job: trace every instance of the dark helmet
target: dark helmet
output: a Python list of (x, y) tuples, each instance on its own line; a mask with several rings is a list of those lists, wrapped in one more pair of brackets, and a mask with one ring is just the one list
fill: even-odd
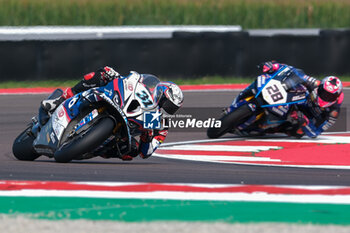
[(343, 87), (342, 83), (338, 77), (332, 76), (327, 76), (322, 80), (320, 85), (318, 86), (316, 96), (316, 104), (321, 107), (328, 107), (334, 104), (342, 93)]
[(155, 103), (157, 103), (160, 108), (164, 109), (165, 112), (171, 115), (173, 114), (182, 106), (184, 98), (182, 91), (179, 86), (172, 82), (161, 82), (156, 85), (156, 86), (153, 92), (153, 96)]

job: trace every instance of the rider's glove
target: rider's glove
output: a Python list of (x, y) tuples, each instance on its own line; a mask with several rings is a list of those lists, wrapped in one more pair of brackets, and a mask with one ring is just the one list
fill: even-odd
[(152, 141), (153, 136), (153, 132), (151, 131), (145, 131), (147, 132), (143, 132), (140, 137), (141, 142), (146, 143), (148, 143)]
[(128, 155), (124, 155), (120, 158), (124, 161), (130, 161), (134, 158), (132, 156)]
[(108, 66), (106, 66), (100, 69), (99, 70), (104, 80), (108, 82), (113, 80), (113, 79), (121, 77), (119, 76), (121, 75), (112, 68)]
[(297, 123), (298, 124), (302, 126), (305, 126), (309, 124), (309, 120), (302, 112), (298, 111), (293, 111), (290, 115), (292, 119), (294, 119)]
[(312, 122), (302, 113), (300, 112), (294, 111), (291, 113), (291, 117), (296, 120), (301, 127), (301, 128), (298, 129), (297, 134), (303, 135), (301, 134), (304, 133), (309, 137), (312, 138), (315, 138), (323, 132), (321, 130), (316, 128)]
[(131, 160), (139, 154), (139, 143), (133, 138), (132, 137), (131, 144), (131, 148), (130, 152), (126, 155), (122, 155), (121, 158), (124, 161), (129, 161)]
[(74, 94), (72, 90), (72, 88), (66, 88), (62, 95), (63, 98), (65, 99), (72, 98), (70, 97), (74, 96)]
[(266, 73), (271, 74), (278, 70), (280, 66), (278, 65), (280, 64), (274, 61), (268, 61), (263, 63), (258, 66), (260, 68), (262, 68), (263, 73)]
[(317, 129), (316, 128), (313, 124), (309, 124), (301, 127), (303, 131), (307, 136), (311, 138), (315, 138), (322, 133), (321, 132), (321, 131)]

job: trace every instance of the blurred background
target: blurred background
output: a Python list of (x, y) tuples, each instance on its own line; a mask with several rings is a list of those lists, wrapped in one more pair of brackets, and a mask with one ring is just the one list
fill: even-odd
[(301, 68), (307, 73), (314, 76), (335, 75), (347, 77), (350, 73), (348, 62), (350, 58), (350, 0), (329, 1), (325, 0), (158, 0), (0, 0), (0, 82), (30, 80), (67, 80), (81, 78), (83, 74), (93, 71), (102, 66), (108, 65), (113, 67), (123, 75), (128, 74), (130, 70), (146, 73), (152, 73), (164, 78), (182, 80), (200, 79), (204, 82), (217, 79), (230, 81), (234, 78), (248, 79), (260, 73), (256, 66), (265, 60), (275, 60)]

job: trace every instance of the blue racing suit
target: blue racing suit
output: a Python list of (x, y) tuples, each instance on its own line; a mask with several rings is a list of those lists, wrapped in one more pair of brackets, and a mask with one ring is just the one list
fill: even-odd
[[(294, 132), (288, 132), (291, 136), (301, 137), (305, 134), (311, 138), (315, 138), (323, 132), (327, 130), (335, 123), (338, 116), (340, 112), (340, 107), (342, 103), (343, 99), (343, 92), (337, 102), (331, 106), (326, 108), (322, 108), (317, 105), (313, 98), (311, 94), (307, 101), (305, 105), (298, 106), (298, 114), (292, 113), (292, 117), (300, 123), (300, 127), (294, 130)], [(310, 93), (314, 93), (318, 86), (321, 82), (314, 78), (304, 74), (302, 70), (287, 65), (274, 62), (265, 62), (262, 67), (264, 74), (258, 77), (256, 80), (266, 79), (272, 76), (281, 69), (288, 67), (294, 70), (295, 73), (301, 78), (302, 82), (301, 83), (307, 88)], [(233, 104), (240, 100), (257, 93), (257, 81), (255, 81), (241, 92), (236, 98), (233, 102)]]

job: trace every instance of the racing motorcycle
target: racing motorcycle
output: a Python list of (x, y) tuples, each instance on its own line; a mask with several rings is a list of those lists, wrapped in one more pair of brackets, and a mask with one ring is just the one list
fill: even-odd
[[(53, 158), (58, 162), (68, 162), (72, 160), (88, 159), (93, 157), (100, 156), (106, 158), (115, 157), (119, 158), (123, 155), (127, 154), (131, 149), (132, 141), (132, 137), (143, 122), (143, 112), (154, 109), (156, 107), (153, 101), (152, 95), (152, 89), (160, 81), (153, 76), (148, 78), (132, 71), (128, 77), (116, 79), (110, 82), (105, 86), (90, 89), (84, 92), (78, 94), (66, 100), (48, 115), (46, 114), (49, 118), (43, 126), (39, 121), (43, 110), (39, 108), (39, 115), (33, 118), (26, 129), (16, 138), (13, 144), (13, 154), (19, 160), (23, 160), (32, 161), (43, 155)], [(63, 91), (57, 88), (48, 98), (53, 99), (62, 95)]]
[(298, 112), (298, 106), (305, 104), (309, 96), (309, 92), (303, 84), (303, 80), (301, 77), (305, 75), (301, 70), (286, 66), (282, 66), (281, 69), (272, 75), (260, 75), (251, 85), (256, 92), (240, 100), (233, 102), (224, 112), (220, 119), (222, 126), (217, 128), (213, 127), (207, 129), (207, 136), (210, 138), (218, 138), (229, 132), (243, 136), (252, 136), (263, 135), (269, 133), (286, 133), (291, 132), (300, 126), (300, 121), (295, 121), (291, 116), (291, 112)]

